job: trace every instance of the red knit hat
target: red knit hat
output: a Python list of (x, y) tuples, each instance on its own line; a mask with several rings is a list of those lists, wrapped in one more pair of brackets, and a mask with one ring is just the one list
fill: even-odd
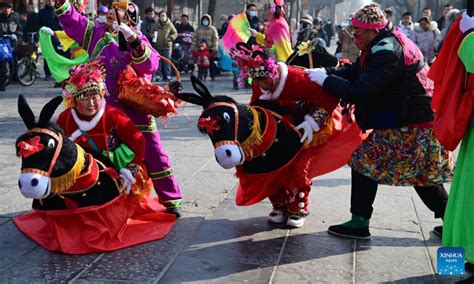
[(377, 4), (369, 4), (360, 9), (354, 16), (352, 19), (352, 26), (361, 28), (366, 29), (382, 29), (386, 27), (388, 23), (388, 21), (384, 13)]

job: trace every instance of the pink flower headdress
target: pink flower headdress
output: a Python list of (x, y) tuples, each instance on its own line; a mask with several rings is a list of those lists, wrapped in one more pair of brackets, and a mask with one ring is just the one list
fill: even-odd
[(102, 96), (106, 95), (105, 74), (105, 69), (100, 60), (94, 60), (85, 64), (81, 64), (69, 70), (70, 76), (64, 87), (63, 94), (67, 107), (74, 107), (77, 101), (89, 96), (97, 94)]
[(231, 48), (230, 55), (233, 60), (235, 65), (241, 67), (241, 73), (240, 77), (243, 81), (249, 77), (253, 79), (262, 79), (277, 78), (279, 75), (279, 68), (276, 62), (274, 54), (267, 48), (264, 48), (258, 45), (254, 45), (251, 47), (247, 46), (246, 44), (241, 42), (236, 45), (236, 48)]
[(265, 4), (265, 7), (268, 9), (270, 9), (272, 14), (276, 12), (276, 8), (277, 6), (282, 7), (284, 6), (284, 0), (269, 0), (267, 4)]

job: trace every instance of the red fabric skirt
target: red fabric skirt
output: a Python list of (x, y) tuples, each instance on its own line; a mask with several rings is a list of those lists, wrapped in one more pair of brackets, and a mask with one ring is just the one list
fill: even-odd
[(71, 254), (84, 254), (111, 251), (163, 238), (168, 233), (175, 223), (176, 218), (174, 214), (163, 213), (165, 209), (156, 199), (148, 197), (140, 202), (136, 196), (122, 194), (113, 200), (103, 205), (61, 210), (37, 210), (17, 216), (13, 220), (18, 229), (31, 239), (44, 248), (50, 251)]
[(432, 103), (432, 107), (435, 113), (433, 130), (439, 141), (444, 145), (447, 150), (454, 151), (462, 139), (469, 124), (472, 116), (474, 104), (474, 74), (470, 73), (466, 73), (466, 69), (458, 55), (459, 46), (464, 38), (464, 34), (460, 31), (459, 26), (461, 18), (460, 16), (453, 24), (444, 41), (443, 46), (436, 60), (427, 75), (434, 81), (434, 91)]
[(262, 174), (251, 174), (243, 172), (241, 168), (237, 168), (237, 174), (239, 182), (236, 199), (236, 204), (240, 206), (245, 206), (257, 203), (269, 196), (274, 194), (281, 190), (296, 188), (302, 188), (311, 184), (311, 179), (338, 169), (348, 163), (352, 154), (355, 150), (368, 135), (368, 133), (363, 134), (356, 122), (349, 123), (346, 116), (341, 114), (341, 109), (339, 106), (333, 113), (333, 133), (325, 144), (320, 145), (300, 150), (294, 158), (283, 167), (273, 172)]

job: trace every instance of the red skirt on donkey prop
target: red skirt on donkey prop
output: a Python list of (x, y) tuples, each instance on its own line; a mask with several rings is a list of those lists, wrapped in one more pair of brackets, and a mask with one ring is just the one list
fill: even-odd
[(16, 143), (17, 153), (22, 159), (21, 173), (19, 180), (20, 191), (25, 197), (33, 198), (33, 212), (20, 215), (14, 218), (15, 225), (27, 236), (47, 250), (72, 254), (83, 254), (115, 250), (163, 238), (174, 225), (176, 217), (172, 214), (164, 213), (165, 208), (149, 196), (150, 188), (149, 182), (142, 170), (136, 177), (136, 182), (129, 194), (124, 193), (123, 182), (118, 173), (109, 161), (100, 157), (94, 157), (68, 139), (56, 124), (49, 122), (61, 101), (61, 97), (53, 98), (43, 109), (37, 124), (34, 115), (23, 96), (19, 96), (19, 112), (28, 130), (18, 138)]

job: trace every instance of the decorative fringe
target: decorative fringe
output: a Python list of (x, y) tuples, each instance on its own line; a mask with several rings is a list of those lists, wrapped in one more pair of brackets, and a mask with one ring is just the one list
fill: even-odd
[(252, 130), (250, 136), (244, 141), (240, 144), (242, 149), (247, 157), (252, 157), (253, 155), (253, 148), (258, 146), (263, 142), (258, 112), (255, 108), (249, 106), (248, 108), (252, 113), (253, 117), (253, 121)]
[(150, 114), (157, 117), (167, 116), (173, 114), (177, 114), (176, 108), (177, 102), (176, 104), (177, 99), (171, 92), (146, 81), (144, 78), (139, 78), (128, 65), (126, 70), (122, 72), (119, 78), (119, 92), (118, 99), (123, 102), (141, 112), (146, 114)]
[(140, 201), (144, 201), (151, 190), (152, 188), (152, 183), (150, 178), (148, 177), (147, 170), (142, 167), (143, 166), (138, 166), (137, 172), (135, 178), (136, 182), (132, 185), (131, 191)]
[(333, 132), (333, 121), (329, 119), (329, 122), (325, 125), (321, 127), (320, 131), (316, 132), (313, 132), (313, 139), (310, 144), (306, 143), (305, 144), (305, 148), (307, 148), (317, 146), (326, 143), (329, 139)]
[(84, 166), (85, 162), (85, 152), (80, 146), (76, 144), (77, 150), (77, 156), (76, 161), (73, 167), (65, 174), (59, 177), (51, 177), (51, 190), (52, 194), (56, 195), (60, 194), (71, 187), (75, 182), (77, 178), (80, 174)]

